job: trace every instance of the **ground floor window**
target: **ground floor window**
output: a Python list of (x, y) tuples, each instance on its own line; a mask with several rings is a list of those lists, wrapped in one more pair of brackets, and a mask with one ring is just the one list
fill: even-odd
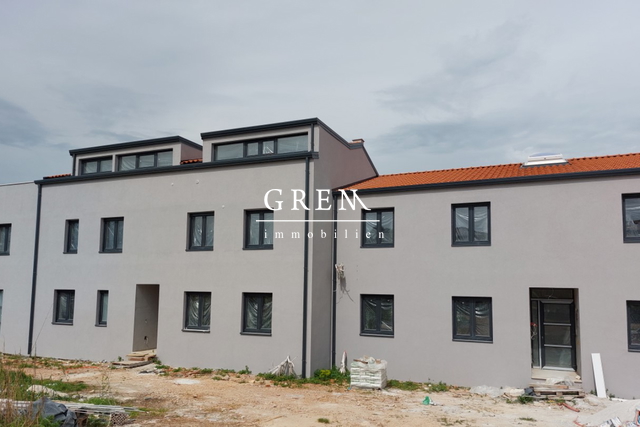
[(107, 326), (108, 302), (109, 296), (109, 292), (105, 290), (98, 291), (97, 314), (96, 326)]
[(627, 301), (627, 318), (628, 340), (628, 350), (640, 351), (640, 301)]
[(184, 329), (189, 330), (203, 330), (208, 331), (210, 328), (211, 306), (211, 292), (187, 292), (185, 295), (185, 314)]
[(366, 335), (385, 335), (394, 336), (394, 299), (393, 295), (361, 295), (361, 334)]
[(248, 333), (271, 334), (272, 328), (272, 300), (273, 298), (271, 293), (245, 293), (243, 296), (243, 320), (242, 331)]
[(73, 324), (75, 292), (74, 290), (55, 290), (54, 307), (54, 323), (63, 324)]
[(491, 298), (483, 297), (453, 297), (453, 339), (458, 340), (481, 341), (492, 341), (492, 302)]

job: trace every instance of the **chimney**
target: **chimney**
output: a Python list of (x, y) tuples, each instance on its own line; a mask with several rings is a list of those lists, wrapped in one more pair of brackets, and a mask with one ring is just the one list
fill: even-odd
[(353, 144), (364, 144), (365, 140), (360, 138), (358, 139), (354, 139), (350, 142)]

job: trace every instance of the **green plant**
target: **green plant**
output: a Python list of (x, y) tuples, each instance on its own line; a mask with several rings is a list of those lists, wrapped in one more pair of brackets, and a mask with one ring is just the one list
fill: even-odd
[(229, 375), (236, 372), (235, 370), (231, 369), (217, 369), (215, 372), (219, 375)]
[(116, 399), (105, 397), (93, 397), (85, 399), (87, 400), (84, 401), (89, 404), (100, 405), (107, 405), (112, 406), (119, 405), (119, 403)]
[(320, 423), (329, 424), (330, 422), (330, 420), (326, 418), (318, 418), (317, 422), (318, 421)]
[(418, 390), (423, 388), (422, 384), (410, 381), (402, 381), (390, 379), (387, 383), (387, 387), (391, 388), (395, 388), (408, 391), (413, 391)]
[(517, 399), (519, 403), (524, 404), (532, 403), (534, 400), (532, 396), (524, 395), (522, 395), (517, 397)]
[(156, 369), (166, 370), (171, 368), (170, 367), (166, 365), (161, 364), (157, 364), (155, 365)]
[(199, 369), (199, 374), (206, 375), (204, 374), (209, 374), (213, 372), (213, 370), (209, 368)]
[(123, 361), (123, 359), (120, 355), (119, 357), (118, 355), (117, 360), (119, 362)]
[(429, 386), (430, 391), (437, 392), (445, 392), (449, 390), (450, 386), (445, 383), (441, 381), (437, 383), (431, 383)]
[(180, 367), (177, 368), (174, 368), (172, 371), (172, 372), (177, 373), (181, 372), (184, 369)]
[(238, 374), (247, 374), (245, 375), (251, 374), (251, 370), (249, 370), (249, 368), (246, 364), (245, 367), (243, 370), (238, 371)]

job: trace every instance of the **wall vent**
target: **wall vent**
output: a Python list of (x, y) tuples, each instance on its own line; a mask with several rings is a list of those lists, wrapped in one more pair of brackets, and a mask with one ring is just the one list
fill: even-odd
[(568, 163), (564, 158), (562, 154), (550, 153), (537, 153), (529, 156), (527, 161), (522, 165), (525, 167), (538, 166), (560, 164), (564, 164)]

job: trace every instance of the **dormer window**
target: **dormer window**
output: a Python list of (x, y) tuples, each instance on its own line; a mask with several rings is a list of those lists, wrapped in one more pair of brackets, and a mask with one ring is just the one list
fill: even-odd
[(81, 174), (83, 175), (96, 173), (107, 172), (112, 172), (112, 157), (108, 157), (104, 158), (81, 160)]
[(308, 150), (308, 134), (299, 135), (248, 141), (228, 144), (214, 145), (214, 161), (237, 159), (241, 158), (298, 152), (303, 152)]
[(152, 152), (146, 152), (137, 154), (125, 155), (119, 157), (118, 170), (121, 171), (168, 166), (172, 165), (173, 154), (171, 149), (166, 151)]

